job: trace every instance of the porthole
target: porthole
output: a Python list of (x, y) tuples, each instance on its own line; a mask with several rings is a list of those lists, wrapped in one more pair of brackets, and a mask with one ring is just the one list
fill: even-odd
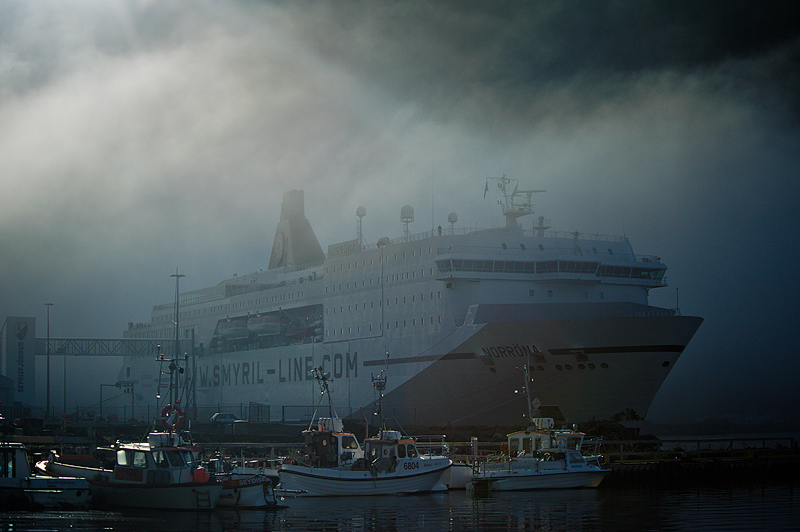
[(563, 371), (563, 367), (561, 365), (557, 365), (555, 366), (558, 371)]
[(490, 372), (494, 373), (498, 372), (497, 371), (495, 367), (490, 367)]
[(568, 364), (564, 366), (566, 367), (565, 368), (568, 370), (572, 370), (572, 366)]
[(582, 370), (585, 369), (585, 365), (584, 364), (580, 364), (579, 363), (578, 368)]
[(591, 363), (588, 364), (589, 369), (595, 369), (595, 364)]
[(670, 362), (669, 361), (665, 361), (662, 363), (662, 367), (666, 367), (665, 368), (669, 366), (670, 364)]
[(542, 365), (538, 365), (537, 368), (540, 371), (544, 371), (544, 367)]
[(605, 369), (609, 369), (607, 368), (609, 367), (607, 363), (601, 363), (601, 368)]

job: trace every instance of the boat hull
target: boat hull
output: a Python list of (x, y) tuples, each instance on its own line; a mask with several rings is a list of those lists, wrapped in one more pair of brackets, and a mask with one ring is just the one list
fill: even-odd
[(71, 478), (36, 476), (31, 476), (26, 478), (17, 479), (13, 478), (0, 478), (0, 508), (11, 509), (25, 509), (48, 508), (64, 509), (81, 507), (86, 504), (89, 491), (89, 486), (86, 480), (81, 478)]
[(481, 484), (490, 491), (522, 491), (544, 489), (565, 489), (597, 487), (609, 472), (609, 470), (588, 471), (575, 472), (567, 471), (557, 471), (537, 472), (528, 470), (512, 471), (499, 472), (476, 476), (471, 482), (467, 489), (478, 489)]
[(217, 503), (217, 507), (254, 508), (263, 508), (275, 506), (276, 502), (272, 494), (271, 489), (272, 484), (270, 479), (266, 476), (260, 475), (252, 475), (246, 476), (232, 475), (231, 478), (227, 478), (222, 481), (223, 487)]
[(399, 467), (396, 473), (374, 473), (370, 471), (354, 471), (346, 469), (337, 469), (317, 468), (299, 465), (285, 465), (281, 467), (279, 489), (296, 492), (299, 496), (364, 496), (435, 492), (446, 491), (447, 487), (442, 482), (442, 477), (450, 467), (449, 460), (426, 460), (419, 469), (405, 472)]
[(197, 510), (212, 509), (216, 506), (223, 488), (222, 482), (185, 483), (175, 484), (130, 483), (115, 481), (113, 470), (94, 468), (51, 461), (39, 463), (49, 475), (75, 477), (87, 480), (90, 490), (90, 502), (94, 507), (106, 507), (182, 510)]

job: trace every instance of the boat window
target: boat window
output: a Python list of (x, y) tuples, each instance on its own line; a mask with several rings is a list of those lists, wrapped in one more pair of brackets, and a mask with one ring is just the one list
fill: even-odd
[(526, 453), (530, 453), (532, 450), (532, 438), (528, 437), (527, 438), (523, 438), (522, 442), (523, 444), (523, 449)]
[(15, 463), (14, 462), (14, 451), (10, 452), (6, 452), (0, 453), (0, 477), (7, 478), (13, 478), (14, 476)]
[(131, 451), (121, 450), (117, 450), (117, 465), (122, 466), (131, 466)]
[[(169, 468), (169, 463), (165, 452), (161, 451), (156, 451), (152, 453), (153, 460), (155, 463), (156, 467), (161, 468)], [(138, 467), (143, 467), (142, 465)]]
[(342, 449), (357, 450), (359, 447), (357, 441), (354, 436), (344, 435), (341, 439), (341, 445)]
[(397, 450), (397, 454), (398, 458), (405, 458), (406, 456), (406, 449), (404, 445), (398, 445)]
[(147, 461), (146, 454), (141, 451), (134, 451), (133, 456), (133, 467), (143, 468), (147, 468)]
[(509, 442), (509, 446), (510, 456), (514, 456), (518, 453), (519, 449), (519, 440), (515, 438), (511, 438)]
[(195, 461), (195, 459), (193, 455), (190, 451), (180, 451), (186, 464), (190, 466), (194, 465)]
[(417, 457), (417, 453), (416, 449), (414, 445), (408, 445), (408, 453), (407, 453), (409, 458), (413, 458)]
[(567, 454), (569, 461), (573, 464), (577, 465), (581, 464), (585, 464), (586, 462), (584, 458), (581, 454), (577, 453), (569, 453)]
[(169, 460), (171, 466), (176, 467), (181, 467), (185, 465), (182, 457), (179, 451), (171, 451), (166, 453)]

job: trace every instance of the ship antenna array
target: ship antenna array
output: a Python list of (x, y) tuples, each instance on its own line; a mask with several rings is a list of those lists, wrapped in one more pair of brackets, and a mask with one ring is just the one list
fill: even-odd
[(385, 431), (385, 419), (382, 412), (382, 401), (386, 385), (386, 374), (388, 370), (389, 351), (386, 351), (386, 366), (376, 375), (371, 375), (373, 383), (374, 391), (376, 398), (374, 415), (378, 417), (381, 426)]
[(320, 397), (311, 420), (308, 430), (311, 430), (314, 422), (317, 418), (317, 413), (321, 404), (323, 397), (328, 395), (329, 411), (331, 417), (338, 418), (338, 416), (333, 405), (329, 387), (329, 382), (330, 372), (323, 372), (323, 368), (314, 368), (312, 371), (313, 376), (317, 381), (320, 388)]
[[(506, 223), (507, 227), (517, 227), (516, 219), (534, 213), (531, 196), (535, 193), (544, 193), (546, 190), (518, 190), (518, 179), (510, 179), (504, 174), (500, 177), (487, 177), (487, 182), (485, 190), (488, 191), (488, 180), (497, 181), (497, 186), (503, 196), (503, 200), (498, 200), (498, 204), (502, 206), (503, 214), (506, 218)], [(513, 182), (513, 190), (508, 191)]]

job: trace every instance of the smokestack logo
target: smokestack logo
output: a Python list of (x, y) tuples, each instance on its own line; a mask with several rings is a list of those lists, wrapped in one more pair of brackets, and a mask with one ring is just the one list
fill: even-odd
[(27, 334), (28, 330), (28, 322), (16, 322), (15, 327), (15, 334), (19, 341), (23, 341)]

